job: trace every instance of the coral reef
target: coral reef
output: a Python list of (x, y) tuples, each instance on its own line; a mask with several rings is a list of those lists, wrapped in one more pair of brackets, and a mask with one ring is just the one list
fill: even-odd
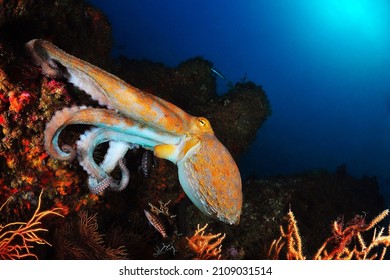
[[(338, 173), (332, 173), (325, 171), (315, 171), (287, 176), (281, 176), (265, 179), (250, 179), (243, 184), (244, 197), (243, 214), (239, 226), (235, 228), (216, 228), (220, 231), (226, 232), (227, 236), (225, 242), (226, 248), (233, 246), (238, 249), (245, 248), (245, 258), (254, 259), (267, 259), (270, 244), (279, 233), (279, 224), (284, 218), (284, 214), (293, 208), (296, 219), (300, 221), (300, 234), (305, 237), (304, 247), (307, 255), (312, 256), (316, 253), (318, 247), (327, 237), (329, 222), (342, 215), (346, 221), (352, 219), (357, 215), (365, 214), (371, 217), (385, 208), (383, 199), (379, 192), (379, 188), (375, 178), (367, 177), (359, 179), (347, 175), (340, 177)], [(233, 234), (235, 239), (230, 240)]]
[[(388, 233), (384, 236), (384, 227), (380, 228), (378, 234), (375, 227), (370, 243), (364, 242), (363, 234), (371, 230), (388, 215), (389, 210), (384, 210), (370, 222), (366, 223), (365, 216), (357, 215), (351, 220), (345, 224), (340, 220), (334, 221), (332, 227), (332, 236), (326, 239), (313, 257), (314, 260), (345, 260), (358, 259), (356, 260), (378, 259), (383, 260), (387, 254), (387, 249), (390, 245), (390, 224), (388, 227)], [(286, 259), (291, 260), (302, 260), (306, 259), (302, 252), (302, 242), (295, 217), (291, 210), (287, 213), (287, 227), (286, 231), (281, 225), (280, 228), (281, 236), (272, 242), (269, 253), (269, 258), (276, 259), (282, 258), (281, 252), (284, 248), (286, 255)]]
[[(63, 217), (60, 213), (62, 209), (60, 208), (54, 208), (50, 210), (41, 211), (41, 203), (42, 191), (38, 199), (38, 204), (31, 218), (26, 222), (17, 221), (9, 223), (4, 226), (0, 224), (0, 259), (18, 259), (33, 258), (38, 259), (37, 255), (34, 251), (34, 245), (43, 245), (45, 244), (51, 246), (41, 235), (44, 232), (48, 231), (42, 224), (41, 220), (51, 215)], [(7, 200), (0, 208), (0, 212), (2, 209), (9, 200)]]
[[(39, 70), (31, 66), (31, 62), (25, 58), (22, 48), (26, 40), (35, 37), (48, 37), (52, 40), (65, 44), (72, 52), (77, 53), (92, 60), (98, 58), (102, 61), (108, 59), (111, 46), (111, 32), (109, 24), (101, 12), (85, 4), (81, 1), (64, 1), (60, 2), (42, 1), (1, 1), (0, 6), (0, 123), (1, 128), (0, 161), (1, 178), (0, 203), (10, 196), (19, 201), (20, 209), (15, 209), (15, 215), (21, 215), (25, 208), (29, 208), (31, 203), (36, 199), (36, 193), (43, 187), (50, 187), (44, 195), (51, 198), (53, 202), (65, 207), (70, 203), (76, 204), (78, 199), (70, 198), (68, 203), (60, 197), (72, 194), (77, 194), (79, 190), (79, 178), (78, 171), (69, 165), (55, 161), (49, 158), (42, 146), (43, 138), (42, 133), (46, 124), (55, 111), (66, 105), (74, 105), (78, 100), (72, 96), (64, 82), (43, 78)], [(90, 50), (92, 47), (96, 56), (92, 58)], [(79, 32), (73, 32), (76, 27)]]
[(1, 67), (0, 74), (2, 74), (0, 85), (0, 103), (1, 129), (0, 136), (2, 140), (0, 146), (1, 185), (0, 194), (0, 202), (4, 202), (7, 197), (13, 196), (28, 208), (32, 200), (37, 195), (28, 195), (29, 193), (36, 194), (42, 187), (51, 186), (45, 195), (53, 197), (55, 191), (59, 194), (64, 195), (78, 192), (78, 180), (77, 170), (68, 169), (69, 165), (57, 162), (49, 158), (42, 146), (43, 138), (42, 132), (55, 108), (61, 108), (64, 103), (73, 103), (64, 84), (44, 78), (40, 80), (37, 71), (31, 68), (23, 59), (17, 58), (6, 43), (0, 42), (0, 63)]
[[(64, 1), (60, 3), (55, 1), (1, 1), (0, 6), (0, 157), (0, 203), (7, 201), (13, 201), (3, 207), (2, 222), (9, 223), (15, 220), (28, 221), (28, 216), (30, 209), (38, 204), (38, 194), (43, 188), (47, 189), (42, 196), (43, 203), (64, 209), (64, 215), (81, 207), (89, 207), (97, 203), (96, 197), (80, 193), (79, 182), (81, 182), (78, 169), (69, 164), (63, 163), (50, 159), (43, 148), (43, 132), (46, 124), (56, 110), (60, 109), (65, 105), (73, 105), (81, 101), (72, 95), (72, 91), (65, 83), (43, 77), (39, 69), (32, 66), (22, 50), (25, 41), (35, 37), (45, 37), (55, 41), (62, 42), (71, 51), (92, 60), (99, 60), (101, 64), (108, 59), (111, 46), (111, 32), (109, 24), (101, 12), (85, 4), (81, 1)], [(45, 252), (41, 252), (43, 257), (47, 256)], [(92, 57), (90, 50), (94, 49)], [(73, 28), (78, 28), (76, 33)]]

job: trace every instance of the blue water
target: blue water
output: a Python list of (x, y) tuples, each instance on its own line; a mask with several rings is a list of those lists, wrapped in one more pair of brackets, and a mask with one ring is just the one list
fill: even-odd
[[(390, 0), (248, 0), (242, 1), (212, 0), (148, 0), (114, 1), (92, 0), (92, 4), (102, 9), (112, 22), (115, 44), (113, 55), (122, 54), (130, 58), (143, 58), (173, 66), (189, 58), (199, 55), (212, 61), (215, 67), (224, 74), (228, 81), (236, 82), (244, 77), (264, 87), (272, 106), (272, 115), (258, 132), (256, 142), (239, 163), (243, 177), (254, 174), (261, 176), (292, 173), (322, 168), (334, 171), (339, 164), (346, 164), (351, 175), (359, 177), (364, 175), (377, 176), (384, 192), (390, 193)], [(226, 90), (226, 81), (219, 80), (218, 89), (221, 94)]]

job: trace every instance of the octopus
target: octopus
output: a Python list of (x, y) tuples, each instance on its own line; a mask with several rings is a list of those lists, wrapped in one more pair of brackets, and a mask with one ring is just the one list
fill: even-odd
[[(230, 153), (215, 135), (209, 121), (205, 118), (192, 116), (173, 104), (130, 85), (119, 78), (89, 63), (67, 53), (51, 43), (41, 39), (34, 39), (26, 43), (26, 50), (35, 64), (41, 68), (44, 75), (54, 79), (63, 79), (90, 95), (101, 107), (74, 106), (57, 111), (47, 124), (44, 133), (44, 148), (53, 159), (70, 161), (77, 157), (79, 163), (88, 174), (88, 187), (92, 193), (99, 194), (108, 189), (121, 192), (129, 183), (129, 174), (124, 161), (124, 157), (128, 150), (141, 147), (152, 152), (156, 157), (171, 161), (177, 166), (179, 182), (187, 196), (200, 211), (209, 216), (229, 224), (239, 224), (242, 204), (242, 184), (239, 170)], [(64, 128), (74, 124), (85, 125), (92, 128), (85, 131), (74, 145), (59, 145), (60, 135)], [(96, 162), (93, 155), (96, 148), (103, 143), (109, 143), (102, 162)], [(120, 179), (115, 179), (109, 174), (117, 167), (122, 173)]]

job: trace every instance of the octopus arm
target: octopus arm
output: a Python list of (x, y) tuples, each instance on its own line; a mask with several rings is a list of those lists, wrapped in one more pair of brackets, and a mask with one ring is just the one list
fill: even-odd
[(128, 150), (136, 148), (139, 145), (134, 145), (125, 141), (118, 141), (114, 140), (116, 141), (109, 141), (109, 147), (103, 161), (100, 165), (100, 166), (105, 172), (110, 173), (114, 170), (115, 167), (119, 165), (120, 160), (124, 159), (125, 156)]
[(136, 122), (117, 113), (112, 110), (82, 107), (75, 106), (70, 108), (65, 108), (61, 111), (57, 111), (46, 127), (45, 132), (44, 146), (48, 153), (54, 158), (62, 160), (72, 160), (75, 156), (75, 152), (68, 146), (65, 147), (64, 151), (60, 148), (58, 142), (59, 136), (65, 127), (72, 124), (84, 124), (104, 128), (108, 131), (112, 130), (118, 132), (114, 135), (121, 138), (125, 141), (147, 147), (149, 146), (153, 147), (159, 143), (168, 143), (172, 145), (176, 145), (180, 143), (181, 139), (180, 137), (167, 133), (160, 132), (145, 126), (143, 126)]
[(193, 117), (175, 105), (158, 97), (143, 91), (132, 86), (115, 76), (87, 62), (68, 54), (49, 42), (39, 39), (30, 40), (26, 45), (26, 49), (29, 54), (37, 65), (41, 66), (43, 73), (48, 76), (55, 78), (61, 77), (66, 79), (77, 87), (83, 90), (102, 105), (106, 106), (111, 109), (115, 109), (124, 115), (138, 122), (160, 130), (169, 131), (178, 135), (185, 131), (189, 130), (188, 125)]
[[(82, 135), (77, 143), (78, 159), (80, 164), (89, 175), (88, 184), (89, 188), (92, 193), (99, 193), (109, 187), (118, 191), (123, 190), (128, 184), (130, 177), (129, 172), (126, 167), (124, 161), (124, 157), (128, 150), (128, 149), (137, 148), (138, 145), (131, 144), (127, 136), (118, 132), (101, 128), (94, 128)], [(99, 165), (94, 161), (93, 152), (97, 146), (105, 142), (109, 142), (109, 147), (103, 161)], [(119, 183), (116, 183), (109, 174), (113, 171), (116, 166), (119, 166), (122, 172), (122, 177)], [(115, 140), (109, 140), (111, 139), (117, 139)], [(121, 139), (126, 141), (120, 141)]]
[[(120, 159), (124, 157), (128, 149), (131, 149), (134, 145), (124, 141), (120, 141), (119, 133), (114, 131), (107, 130), (103, 128), (93, 128), (80, 136), (80, 140), (76, 141), (77, 147), (78, 159), (80, 164), (89, 175), (100, 181), (108, 177), (108, 174), (117, 166)], [(110, 146), (106, 154), (103, 162), (99, 165), (94, 161), (93, 153), (97, 146), (105, 142), (109, 142)], [(119, 139), (116, 141), (111, 141), (115, 138)]]

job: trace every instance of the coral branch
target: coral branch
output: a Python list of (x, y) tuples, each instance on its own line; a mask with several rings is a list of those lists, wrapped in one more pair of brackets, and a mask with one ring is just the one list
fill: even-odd
[(170, 214), (168, 205), (171, 201), (169, 200), (168, 202), (164, 203), (160, 200), (159, 201), (160, 207), (158, 208), (151, 203), (148, 203), (151, 208), (151, 211), (157, 215), (161, 214), (167, 217), (168, 218), (175, 218), (175, 215), (172, 215)]
[[(114, 259), (124, 259), (129, 258), (125, 246), (111, 248), (108, 236), (99, 232), (99, 228), (97, 216), (97, 213), (91, 215), (86, 211), (80, 211), (75, 218), (68, 217), (66, 223), (57, 228), (57, 229), (54, 233), (54, 246), (56, 249), (56, 254), (58, 259), (84, 259), (92, 260), (103, 259), (107, 260)], [(115, 240), (116, 236), (110, 236)]]
[[(31, 249), (34, 248), (34, 244), (45, 244), (51, 246), (44, 238), (40, 237), (40, 232), (46, 232), (47, 230), (41, 226), (41, 220), (48, 215), (56, 215), (62, 217), (64, 216), (58, 212), (63, 208), (55, 208), (40, 212), (42, 191), (39, 196), (37, 208), (28, 222), (15, 222), (4, 225), (0, 225), (0, 259), (19, 259), (32, 257), (33, 258), (38, 259), (37, 255), (31, 252)], [(8, 199), (0, 208), (1, 209), (8, 201)]]
[(302, 253), (302, 244), (296, 219), (292, 211), (290, 209), (287, 215), (288, 224), (287, 227), (287, 231), (284, 230), (282, 226), (280, 226), (281, 235), (278, 240), (274, 240), (270, 247), (268, 255), (273, 259), (278, 259), (281, 251), (284, 246), (286, 246), (286, 255), (287, 259), (292, 260), (301, 260), (305, 259)]
[(207, 228), (208, 224), (201, 228), (198, 223), (197, 229), (192, 237), (188, 238), (187, 236), (188, 244), (189, 248), (193, 250), (197, 254), (195, 259), (201, 260), (214, 259), (221, 259), (221, 250), (222, 246), (221, 244), (226, 235), (221, 236), (221, 233), (216, 234), (214, 235), (210, 233), (205, 236), (205, 229)]
[[(334, 221), (332, 227), (333, 235), (326, 239), (312, 259), (319, 260), (327, 260), (332, 259), (336, 260), (357, 259), (384, 259), (388, 248), (390, 245), (390, 226), (389, 226), (387, 235), (384, 235), (384, 228), (380, 229), (378, 235), (375, 228), (371, 241), (367, 246), (362, 234), (372, 229), (389, 214), (389, 210), (384, 210), (370, 222), (366, 224), (365, 217), (358, 215), (346, 224), (339, 220)], [(282, 226), (280, 227), (281, 235), (278, 240), (273, 240), (268, 254), (270, 258), (277, 259), (280, 257), (280, 252), (285, 249), (287, 259), (306, 259), (302, 254), (302, 244), (298, 229), (296, 220), (293, 214), (290, 210), (287, 216), (288, 222), (287, 230), (285, 231)]]

